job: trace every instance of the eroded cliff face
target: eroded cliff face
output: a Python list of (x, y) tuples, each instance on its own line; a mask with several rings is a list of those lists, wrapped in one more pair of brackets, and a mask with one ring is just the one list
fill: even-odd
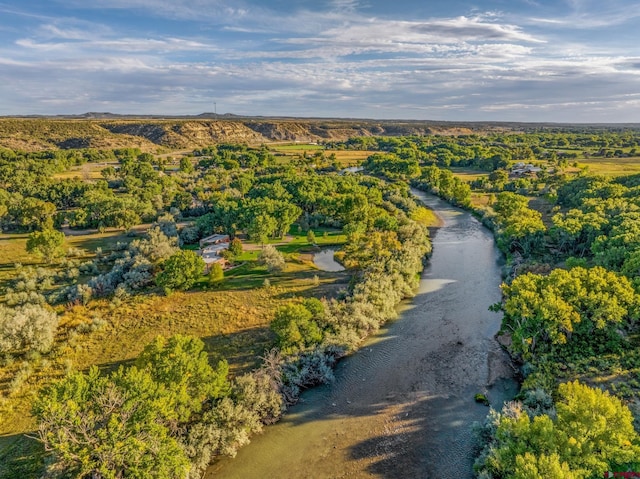
[(0, 146), (31, 151), (47, 149), (137, 147), (145, 151), (188, 149), (203, 147), (219, 143), (245, 143), (253, 145), (272, 142), (316, 142), (346, 139), (359, 136), (388, 136), (472, 133), (472, 129), (436, 124), (429, 122), (374, 121), (360, 120), (307, 120), (285, 119), (281, 120), (231, 119), (175, 119), (159, 120), (151, 119), (101, 120), (93, 119), (79, 120), (57, 119), (24, 119), (0, 119)]

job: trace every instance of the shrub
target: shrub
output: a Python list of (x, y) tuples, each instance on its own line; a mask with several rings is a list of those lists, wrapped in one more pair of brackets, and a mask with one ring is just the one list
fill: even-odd
[(224, 272), (222, 267), (218, 262), (211, 264), (208, 276), (209, 285), (216, 285), (224, 279)]
[(49, 351), (53, 343), (56, 329), (58, 325), (58, 318), (56, 313), (38, 305), (28, 304), (14, 308), (8, 308), (0, 305), (0, 352), (4, 353), (21, 351), (30, 348), (42, 352)]
[(132, 255), (141, 254), (153, 263), (166, 259), (178, 251), (178, 238), (165, 235), (158, 226), (153, 226), (147, 233), (148, 238), (143, 240), (136, 240), (132, 241), (128, 248)]
[(283, 271), (285, 266), (285, 260), (283, 255), (272, 245), (265, 245), (259, 255), (258, 259), (260, 263), (265, 265), (270, 273), (275, 273)]

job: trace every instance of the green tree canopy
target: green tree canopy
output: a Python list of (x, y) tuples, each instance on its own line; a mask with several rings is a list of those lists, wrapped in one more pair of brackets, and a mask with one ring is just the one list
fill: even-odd
[(305, 304), (300, 304), (290, 303), (278, 309), (271, 324), (271, 329), (277, 334), (279, 346), (284, 350), (303, 349), (320, 343), (323, 338), (323, 333), (318, 323), (318, 319), (323, 315), (324, 311), (322, 304), (318, 301)]
[(93, 477), (103, 479), (114, 479), (124, 477), (143, 479), (185, 478), (189, 469), (189, 463), (177, 440), (172, 437), (163, 422), (171, 413), (172, 398), (165, 388), (154, 381), (148, 372), (136, 368), (120, 369), (109, 377), (101, 376), (97, 367), (92, 367), (88, 374), (75, 372), (45, 388), (37, 397), (33, 409), (39, 424), (38, 435), (48, 451), (52, 451), (55, 461), (51, 469), (72, 473), (77, 477)]
[(594, 346), (606, 346), (606, 342), (619, 337), (616, 331), (617, 327), (628, 325), (638, 317), (640, 302), (640, 298), (627, 278), (600, 267), (589, 268), (575, 267), (570, 270), (556, 269), (546, 276), (529, 273), (519, 276), (509, 285), (502, 284), (504, 299), (502, 307), (504, 314), (503, 325), (511, 331), (513, 336), (512, 351), (528, 357), (540, 351), (548, 351), (556, 345), (566, 344), (574, 335)]
[(195, 252), (188, 250), (181, 250), (169, 257), (165, 262), (163, 266), (163, 270), (156, 278), (156, 284), (166, 290), (185, 290), (190, 288), (199, 278), (202, 274), (205, 266), (204, 260)]
[(35, 231), (29, 235), (26, 245), (27, 252), (36, 254), (50, 262), (57, 258), (64, 256), (64, 249), (63, 247), (65, 239), (64, 233), (53, 229), (45, 229), (41, 231)]
[(557, 419), (553, 420), (547, 414), (531, 418), (521, 407), (512, 405), (505, 407), (503, 414), (495, 415), (495, 432), (493, 441), (489, 446), (487, 456), (479, 467), (488, 478), (520, 478), (524, 479), (569, 478), (582, 479), (600, 477), (614, 466), (632, 462), (640, 456), (639, 438), (633, 426), (633, 418), (631, 412), (620, 400), (597, 388), (591, 388), (576, 381), (562, 384), (558, 387)]
[(209, 365), (207, 354), (204, 350), (204, 344), (200, 339), (188, 336), (176, 335), (167, 339), (159, 336), (154, 341), (147, 345), (136, 361), (138, 367), (148, 372), (154, 381), (162, 385), (170, 392), (175, 405), (175, 410), (180, 421), (186, 421), (193, 413), (201, 410), (203, 402), (208, 399), (216, 399), (227, 395), (231, 389), (227, 378), (229, 369), (226, 361), (220, 361), (215, 370)]

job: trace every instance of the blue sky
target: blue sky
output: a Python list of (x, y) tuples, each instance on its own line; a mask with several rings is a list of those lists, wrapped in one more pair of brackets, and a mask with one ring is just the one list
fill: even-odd
[(476, 1), (434, 0), (303, 0), (299, 1), (221, 0), (0, 0), (0, 115), (81, 113), (91, 111), (149, 114), (197, 114), (217, 108), (218, 113), (352, 118), (585, 122), (640, 122), (640, 10), (638, 2), (627, 0), (505, 0)]

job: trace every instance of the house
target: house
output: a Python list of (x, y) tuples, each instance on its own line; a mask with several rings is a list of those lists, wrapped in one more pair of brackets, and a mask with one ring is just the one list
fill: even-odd
[(225, 260), (220, 253), (230, 247), (230, 239), (228, 235), (216, 234), (200, 240), (200, 248), (199, 253), (205, 262), (208, 269), (211, 264)]
[(532, 164), (525, 164), (520, 162), (515, 164), (512, 168), (510, 172), (510, 176), (513, 177), (529, 176), (530, 175), (536, 174), (542, 171), (542, 168), (536, 167)]

